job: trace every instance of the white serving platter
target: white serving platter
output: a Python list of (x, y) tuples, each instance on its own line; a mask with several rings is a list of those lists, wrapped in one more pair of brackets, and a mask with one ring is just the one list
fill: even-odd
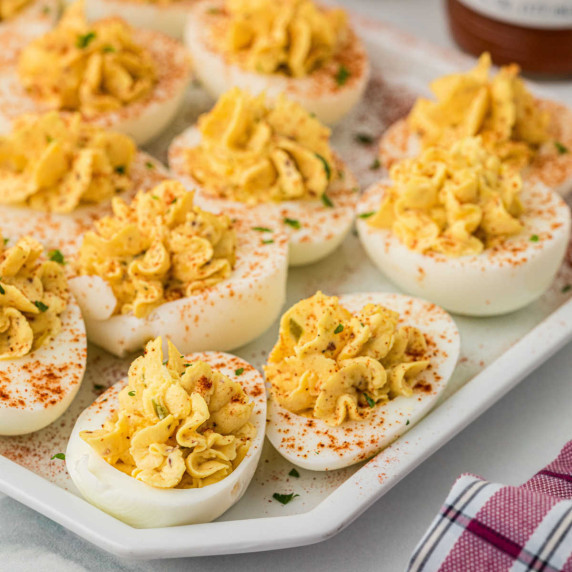
[[(572, 268), (568, 257), (551, 289), (533, 305), (507, 316), (485, 319), (454, 317), (461, 332), (462, 348), (460, 362), (439, 405), (428, 416), (369, 462), (346, 469), (324, 473), (300, 470), (300, 479), (287, 476), (292, 467), (266, 443), (256, 475), (242, 500), (214, 523), (148, 530), (135, 529), (107, 515), (81, 498), (66, 472), (65, 463), (51, 456), (64, 450), (76, 417), (103, 388), (125, 376), (130, 360), (119, 360), (94, 347), (89, 347), (88, 372), (79, 393), (68, 412), (53, 425), (33, 435), (0, 439), (0, 490), (41, 513), (94, 544), (120, 556), (144, 559), (238, 553), (298, 546), (317, 542), (337, 534), (389, 489), (499, 399), (572, 338)], [(427, 92), (427, 82), (439, 75), (472, 65), (471, 59), (427, 45), (384, 24), (359, 18), (356, 23), (367, 44), (375, 69), (363, 103), (336, 129), (333, 143), (365, 187), (381, 174), (370, 168), (376, 154), (376, 146), (356, 143), (355, 134), (365, 133), (377, 140), (386, 127), (407, 111), (417, 93)], [(362, 291), (398, 291), (369, 261), (357, 238), (352, 234), (332, 256), (313, 266), (291, 269), (288, 281), (288, 305), (321, 289), (330, 295)], [(212, 103), (198, 86), (191, 87), (185, 106), (170, 129), (147, 150), (164, 161), (169, 141)], [(277, 336), (277, 323), (263, 337), (234, 352), (260, 368)], [(274, 492), (300, 494), (286, 507), (271, 499)]]

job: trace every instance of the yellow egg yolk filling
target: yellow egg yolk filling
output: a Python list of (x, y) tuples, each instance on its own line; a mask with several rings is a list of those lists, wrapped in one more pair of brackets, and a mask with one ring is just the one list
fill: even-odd
[(6, 20), (10, 19), (14, 17), (24, 8), (30, 3), (30, 0), (0, 0), (0, 22)]
[(213, 109), (199, 119), (201, 142), (199, 146), (186, 150), (187, 168), (195, 180), (205, 187), (206, 191), (216, 196), (253, 204), (264, 202), (306, 199), (318, 199), (324, 195), (333, 177), (338, 176), (338, 172), (334, 165), (334, 157), (329, 144), (330, 130), (309, 114), (298, 104), (281, 96), (271, 105), (267, 103), (264, 94), (254, 96), (235, 88), (222, 96)]
[(7, 242), (0, 237), (0, 360), (7, 360), (23, 357), (57, 336), (62, 326), (60, 317), (66, 308), (69, 297), (69, 290), (63, 267), (64, 259), (59, 251), (52, 252), (49, 260), (41, 259), (44, 250), (42, 245), (31, 237), (23, 237), (14, 246), (8, 247)]
[(318, 291), (313, 297), (300, 301), (288, 310), (281, 318), (279, 338), (270, 355), (265, 370), (267, 380), (271, 383), (272, 393), (277, 402), (289, 411), (319, 419), (332, 426), (339, 426), (347, 420), (363, 420), (377, 404), (386, 402), (399, 396), (412, 396), (418, 374), (429, 366), (429, 360), (422, 359), (427, 353), (426, 338), (417, 328), (399, 325), (399, 314), (380, 305), (368, 304), (354, 314), (341, 305), (337, 297), (329, 297)]
[(39, 116), (24, 116), (17, 119), (11, 133), (0, 137), (0, 204), (23, 204), (34, 209), (68, 214), (84, 203), (97, 203), (109, 199), (118, 192), (131, 188), (130, 168), (136, 153), (136, 146), (130, 138), (122, 134), (103, 130), (85, 123), (79, 114), (63, 115), (55, 111)]
[(149, 95), (156, 82), (155, 62), (147, 51), (134, 40), (132, 29), (120, 19), (101, 20), (89, 25), (85, 20), (82, 3), (78, 2), (68, 9), (54, 30), (31, 42), (23, 51), (19, 60), (19, 73), (21, 82), (31, 96), (37, 98), (52, 108), (63, 110), (79, 111), (87, 117), (118, 110)]
[(139, 192), (128, 206), (119, 196), (112, 199), (113, 215), (98, 220), (91, 231), (85, 232), (77, 264), (79, 274), (100, 276), (110, 285), (117, 301), (115, 313), (132, 313), (137, 317), (145, 317), (154, 309), (166, 302), (176, 300), (212, 286), (229, 277), (235, 264), (236, 238), (230, 219), (225, 215), (216, 215), (193, 206), (193, 193), (187, 191), (179, 182), (167, 181), (148, 192)]
[(230, 474), (245, 457), (257, 429), (250, 423), (253, 405), (239, 383), (233, 381), (204, 362), (198, 361), (188, 363), (172, 343), (168, 342), (168, 360), (163, 361), (162, 342), (160, 337), (147, 344), (144, 355), (134, 361), (129, 370), (127, 385), (118, 394), (119, 408), (99, 430), (81, 432), (80, 437), (86, 442), (109, 464), (140, 481), (157, 488), (200, 488), (220, 481)]
[(392, 167), (390, 173), (393, 185), (386, 190), (379, 209), (367, 222), (373, 227), (391, 229), (395, 236), (410, 249), (422, 253), (432, 252), (441, 253), (451, 257), (480, 254), (483, 250), (500, 244), (508, 238), (521, 232), (523, 228), (519, 218), (524, 210), (519, 197), (523, 182), (519, 173), (501, 162), (499, 158), (485, 149), (479, 137), (464, 139), (454, 144), (449, 151), (440, 147), (429, 147), (416, 158), (403, 160)]
[(435, 145), (447, 147), (461, 138), (480, 135), (486, 148), (501, 158), (520, 168), (530, 162), (539, 146), (549, 140), (548, 128), (551, 117), (540, 109), (535, 99), (528, 91), (524, 83), (519, 77), (519, 68), (515, 65), (503, 67), (496, 76), (490, 79), (491, 57), (486, 53), (481, 56), (476, 67), (467, 73), (454, 74), (437, 79), (430, 85), (437, 101), (419, 98), (408, 117), (409, 126), (420, 135), (424, 147)]
[(265, 74), (281, 73), (293, 77), (305, 77), (330, 60), (345, 42), (348, 34), (347, 14), (341, 9), (324, 9), (317, 6), (310, 0), (283, 0), (278, 2), (270, 0), (227, 0), (226, 9), (230, 15), (230, 25), (227, 37), (227, 46), (230, 57), (246, 68)]

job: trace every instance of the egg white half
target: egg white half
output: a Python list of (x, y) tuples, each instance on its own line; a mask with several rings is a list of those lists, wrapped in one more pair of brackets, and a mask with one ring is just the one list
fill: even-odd
[(116, 303), (112, 290), (102, 278), (95, 276), (83, 276), (69, 279), (70, 288), (77, 297), (85, 319), (88, 339), (113, 354), (120, 356), (142, 348), (147, 341), (160, 335), (169, 338), (181, 352), (186, 353), (216, 349), (222, 351), (232, 350), (253, 340), (263, 333), (277, 318), (285, 299), (288, 253), (288, 240), (286, 235), (280, 232), (262, 233), (252, 230), (259, 222), (243, 209), (237, 212), (227, 209), (226, 214), (234, 220), (237, 239), (236, 265), (228, 279), (186, 298), (164, 303), (144, 318), (136, 318), (132, 313), (112, 316)]
[(119, 16), (134, 27), (157, 31), (177, 39), (182, 39), (187, 15), (191, 7), (197, 0), (180, 0), (172, 4), (156, 4), (140, 2), (129, 0), (86, 0), (86, 14), (89, 20), (93, 21), (113, 16)]
[(453, 320), (444, 310), (426, 301), (398, 294), (382, 293), (359, 293), (340, 296), (340, 304), (355, 313), (368, 303), (380, 304), (400, 314), (400, 323), (416, 327), (428, 337), (431, 367), (419, 375), (417, 388), (411, 397), (400, 396), (384, 404), (376, 405), (364, 421), (347, 421), (338, 427), (331, 427), (321, 420), (309, 418), (289, 412), (270, 397), (268, 405), (268, 416), (267, 437), (280, 454), (292, 463), (305, 469), (320, 471), (340, 469), (368, 459), (392, 442), (423, 417), (432, 408), (445, 388), (458, 360), (460, 348), (460, 336)]
[[(0, 228), (5, 236), (13, 237), (32, 236), (44, 244), (48, 250), (55, 249), (60, 249), (66, 258), (71, 257), (78, 249), (84, 232), (90, 228), (95, 220), (104, 216), (111, 214), (111, 201), (107, 201), (99, 203), (82, 205), (71, 213), (66, 214), (50, 213), (34, 210), (24, 206), (16, 206), (0, 205)], [(146, 153), (138, 152), (133, 162), (130, 174), (133, 184), (131, 189), (118, 195), (129, 202), (139, 190), (147, 191), (170, 177), (167, 169), (155, 159)]]
[(0, 361), (0, 435), (21, 435), (40, 430), (58, 419), (69, 407), (79, 388), (85, 372), (87, 352), (87, 344), (84, 324), (79, 307), (71, 295), (67, 307), (61, 316), (62, 329), (56, 337), (22, 358)]
[[(541, 147), (531, 163), (522, 172), (523, 180), (530, 184), (541, 183), (562, 195), (566, 196), (572, 193), (572, 109), (558, 102), (547, 100), (538, 100), (539, 107), (548, 112), (551, 118), (549, 129), (551, 140)], [(406, 119), (404, 118), (397, 121), (386, 130), (379, 143), (380, 160), (384, 168), (388, 170), (392, 165), (401, 160), (417, 156), (422, 150), (421, 141), (418, 135), (411, 131)]]
[[(133, 32), (134, 41), (146, 47), (156, 64), (157, 82), (150, 95), (119, 110), (104, 113), (87, 119), (93, 124), (124, 133), (132, 137), (138, 145), (143, 145), (159, 135), (173, 119), (182, 102), (185, 91), (191, 78), (190, 58), (183, 45), (170, 37), (155, 31), (138, 29)], [(29, 96), (19, 81), (16, 65), (0, 68), (0, 134), (9, 133), (13, 120), (20, 115), (34, 113), (42, 113), (50, 110), (49, 106)]]
[[(196, 202), (208, 210), (216, 212), (225, 212), (227, 208), (243, 208), (249, 210), (252, 216), (257, 218), (259, 227), (269, 227), (269, 220), (278, 219), (276, 228), (288, 234), (290, 243), (289, 256), (289, 265), (296, 266), (313, 263), (329, 255), (342, 243), (352, 226), (356, 207), (359, 197), (359, 185), (354, 176), (346, 166), (338, 159), (338, 168), (344, 172), (343, 178), (332, 181), (326, 193), (333, 206), (327, 206), (320, 200), (281, 201), (251, 206), (247, 206), (243, 203), (217, 198), (208, 194), (188, 172), (185, 157), (185, 149), (200, 145), (201, 135), (197, 127), (193, 126), (175, 138), (169, 149), (169, 165), (172, 172), (187, 188), (195, 189)], [(300, 222), (300, 229), (283, 222), (286, 218)]]
[(350, 51), (351, 56), (345, 65), (349, 72), (349, 76), (343, 85), (337, 85), (335, 77), (340, 65), (339, 61), (332, 61), (310, 75), (302, 78), (294, 78), (278, 74), (263, 74), (250, 71), (228, 61), (218, 48), (221, 40), (215, 37), (213, 33), (224, 9), (224, 0), (201, 0), (192, 7), (189, 13), (185, 30), (185, 42), (193, 57), (194, 71), (208, 92), (216, 99), (235, 85), (256, 94), (264, 92), (273, 99), (282, 93), (301, 104), (307, 111), (314, 113), (321, 122), (331, 125), (335, 124), (360, 101), (370, 76), (370, 65), (365, 49), (357, 36), (353, 36), (353, 40), (350, 46), (340, 58), (345, 59)]
[[(525, 306), (540, 296), (551, 284), (564, 258), (570, 236), (570, 209), (560, 196), (541, 184), (533, 185), (525, 184), (521, 196), (525, 212), (521, 218), (524, 228), (521, 233), (509, 239), (500, 247), (486, 250), (479, 255), (452, 258), (436, 253), (422, 254), (409, 249), (389, 230), (370, 227), (366, 219), (358, 219), (357, 226), (360, 239), (371, 260), (385, 275), (406, 292), (427, 299), (455, 313), (477, 316), (487, 316), (507, 313)], [(371, 187), (363, 196), (358, 207), (359, 214), (377, 210), (389, 181), (382, 181)]]
[(34, 0), (13, 18), (0, 23), (0, 57), (0, 69), (15, 64), (22, 49), (34, 39), (48, 32), (54, 25), (59, 15), (60, 9), (60, 0)]
[[(100, 429), (104, 422), (118, 407), (117, 396), (128, 380), (119, 381), (104, 393), (80, 415), (70, 436), (66, 454), (66, 465), (71, 478), (80, 491), (89, 502), (126, 523), (137, 528), (152, 528), (209, 522), (221, 515), (241, 498), (249, 484), (256, 469), (262, 449), (266, 419), (266, 396), (264, 384), (261, 374), (244, 360), (232, 355), (216, 352), (186, 355), (188, 361), (202, 360), (232, 379), (239, 382), (255, 405), (250, 421), (255, 427), (257, 432), (245, 457), (235, 470), (222, 481), (199, 489), (160, 489), (152, 487), (114, 468), (99, 456), (79, 435), (80, 431)], [(244, 372), (238, 377), (234, 371), (244, 367)]]

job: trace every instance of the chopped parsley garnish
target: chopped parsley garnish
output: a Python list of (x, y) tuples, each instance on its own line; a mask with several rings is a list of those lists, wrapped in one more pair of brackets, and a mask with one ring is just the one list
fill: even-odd
[(329, 164), (323, 156), (315, 152), (315, 156), (322, 162), (328, 181), (331, 179), (331, 169)]
[(151, 195), (152, 199), (157, 200), (159, 200), (159, 197), (156, 195)]
[(125, 174), (126, 170), (125, 166), (124, 165), (120, 165), (116, 167), (115, 166), (115, 171), (117, 174), (121, 174), (121, 175)]
[(54, 250), (49, 251), (48, 255), (50, 260), (62, 265), (66, 263), (65, 262), (64, 256), (60, 250), (56, 249)]
[(406, 426), (410, 424), (410, 420), (408, 419), (406, 422)]
[(381, 164), (378, 158), (375, 158), (373, 162), (371, 164), (369, 168), (371, 170), (377, 170), (380, 168)]
[(374, 138), (370, 135), (365, 133), (357, 133), (355, 136), (355, 141), (364, 145), (370, 145), (374, 142)]
[(349, 70), (342, 64), (338, 69), (338, 70), (334, 77), (336, 82), (338, 86), (342, 86), (346, 84), (347, 81), (350, 76), (351, 75)]
[(292, 501), (294, 498), (299, 496), (298, 494), (290, 493), (291, 494), (287, 494), (274, 493), (273, 498), (282, 504), (285, 505)]
[(572, 289), (572, 285), (568, 284), (564, 286), (561, 291), (562, 293), (566, 293)]
[(366, 393), (363, 394), (370, 408), (376, 407), (375, 406), (375, 401)]
[(335, 328), (334, 333), (334, 334), (338, 334), (342, 332), (344, 330), (344, 326), (341, 323)]
[(50, 307), (40, 301), (34, 301), (34, 305), (41, 311), (39, 312), (46, 312), (49, 308)]
[(5, 295), (5, 291), (3, 287), (0, 284), (0, 294)]
[(93, 387), (95, 391), (101, 391), (105, 389), (105, 386), (100, 384), (94, 384)]
[(103, 52), (106, 53), (111, 53), (116, 52), (116, 50), (113, 46), (109, 45), (105, 45), (102, 49)]
[(327, 193), (323, 193), (321, 196), (322, 203), (327, 207), (331, 207), (330, 208), (334, 207), (334, 203), (332, 201), (326, 194)]
[(146, 165), (147, 169), (152, 169), (154, 168), (154, 164), (152, 162), (148, 161), (147, 160)]
[(167, 365), (168, 361), (168, 359), (165, 359), (162, 363), (164, 364), (162, 365)]
[(162, 405), (156, 402), (155, 399), (152, 399), (152, 403), (156, 414), (159, 419), (161, 420), (168, 416), (169, 415), (169, 411)]
[(96, 36), (95, 32), (91, 31), (90, 32), (78, 36), (77, 38), (76, 45), (79, 49), (83, 49), (87, 48), (92, 41), (96, 38)]
[(294, 468), (289, 472), (289, 476), (297, 478), (301, 477), (300, 476), (299, 472)]
[(303, 332), (303, 328), (295, 320), (291, 318), (289, 322), (289, 327), (290, 333), (296, 340), (297, 341), (299, 340)]
[(3, 239), (4, 245), (8, 244), (8, 243), (10, 239), (9, 238), (5, 238)]
[(360, 213), (357, 218), (366, 219), (374, 215), (375, 213), (375, 211), (370, 211), (368, 212)]
[(129, 391), (128, 394), (130, 396), (135, 396), (136, 392), (134, 391)]
[(534, 235), (531, 235), (529, 240), (532, 242), (538, 242), (539, 240), (539, 236), (536, 234), (532, 234)]
[(66, 457), (64, 453), (57, 453), (51, 457), (51, 461), (52, 460), (56, 459), (65, 460)]
[(52, 136), (48, 135), (46, 135), (46, 143), (50, 144), (54, 139)]
[(241, 368), (236, 369), (235, 371), (235, 375), (239, 376), (244, 372), (244, 368), (241, 367)]
[(561, 142), (555, 141), (554, 144), (557, 151), (559, 155), (565, 154), (569, 152), (569, 149), (563, 144)]
[(262, 244), (270, 244), (274, 243), (274, 240), (273, 239), (269, 239), (267, 240), (262, 240)]
[(252, 230), (259, 232), (273, 232), (273, 230), (269, 228), (265, 227), (255, 226), (257, 227), (252, 227)]
[(284, 218), (283, 221), (286, 224), (296, 229), (300, 229), (302, 225), (301, 224), (298, 219)]

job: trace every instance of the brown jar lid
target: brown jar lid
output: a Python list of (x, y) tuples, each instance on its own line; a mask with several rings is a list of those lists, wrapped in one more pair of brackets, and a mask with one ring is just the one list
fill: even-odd
[(466, 6), (458, 0), (447, 0), (450, 29), (455, 40), (462, 49), (477, 56), (486, 51), (490, 52), (494, 62), (499, 65), (518, 63), (524, 71), (529, 72), (554, 75), (572, 75), (572, 29), (553, 29), (524, 27), (493, 19)]

